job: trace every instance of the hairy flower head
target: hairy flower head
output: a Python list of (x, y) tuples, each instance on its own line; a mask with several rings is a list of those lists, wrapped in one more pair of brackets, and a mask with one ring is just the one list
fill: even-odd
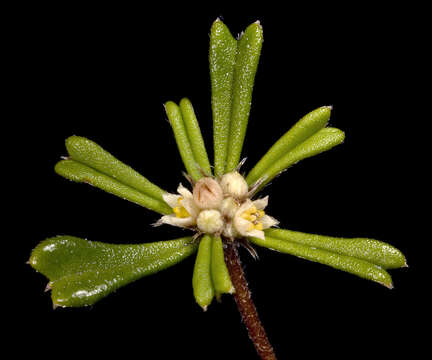
[(165, 193), (162, 198), (173, 209), (173, 214), (163, 216), (157, 224), (167, 224), (192, 229), (199, 233), (219, 234), (232, 240), (239, 237), (255, 237), (264, 239), (264, 229), (277, 225), (279, 223), (273, 217), (266, 215), (264, 210), (268, 204), (268, 196), (261, 199), (253, 200), (247, 197), (250, 193), (245, 179), (237, 172), (232, 172), (224, 175), (219, 180), (209, 177), (200, 178), (195, 184), (192, 192), (181, 185), (177, 189), (178, 194)]
[(202, 209), (218, 209), (223, 199), (223, 192), (221, 187), (219, 183), (214, 179), (209, 177), (205, 177), (198, 180), (195, 185), (193, 191), (193, 198), (197, 206)]
[(205, 210), (201, 211), (197, 219), (197, 223), (198, 229), (204, 233), (214, 234), (222, 231), (224, 226), (224, 221), (221, 214), (218, 210), (211, 209), (209, 210)]
[(244, 178), (241, 174), (236, 171), (223, 175), (221, 179), (220, 184), (225, 196), (235, 197), (233, 198), (241, 199), (245, 198), (248, 192), (248, 185)]

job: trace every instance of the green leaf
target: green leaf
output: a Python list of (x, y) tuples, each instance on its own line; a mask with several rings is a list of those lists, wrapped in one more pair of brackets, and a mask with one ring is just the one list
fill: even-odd
[(263, 40), (263, 30), (258, 20), (247, 27), (238, 42), (236, 61), (234, 70), (233, 91), (229, 139), (228, 145), (227, 162), (225, 172), (230, 172), (236, 169), (239, 162), (247, 128), (252, 99), (252, 95), (255, 77), (261, 52)]
[(199, 165), (194, 156), (190, 140), (187, 133), (181, 110), (179, 106), (171, 101), (165, 102), (165, 110), (167, 115), (174, 134), (178, 149), (185, 167), (188, 173), (194, 180), (198, 180), (203, 176), (199, 169)]
[(335, 146), (342, 143), (344, 140), (345, 136), (344, 132), (336, 128), (327, 127), (320, 130), (280, 158), (273, 163), (273, 165), (268, 168), (262, 173), (262, 177), (265, 179), (261, 184), (259, 188), (261, 188), (282, 172), (291, 166), (302, 160), (316, 155), (329, 150)]
[(147, 195), (117, 180), (94, 169), (74, 160), (68, 159), (70, 160), (62, 160), (56, 164), (55, 169), (56, 173), (70, 180), (77, 182), (89, 184), (114, 195), (145, 207), (161, 214), (172, 214), (172, 209), (163, 201), (161, 201)]
[(303, 142), (311, 136), (327, 125), (332, 109), (330, 106), (323, 106), (307, 114), (303, 117), (282, 136), (268, 151), (249, 173), (246, 179), (249, 185), (251, 185), (260, 179), (265, 170), (275, 163), (277, 160)]
[(237, 41), (234, 39), (226, 25), (218, 18), (213, 24), (211, 29), (210, 38), (209, 60), (211, 84), (211, 99), (213, 122), (214, 160), (214, 168), (216, 176), (222, 176), (225, 172), (226, 161), (228, 146), (232, 105), (232, 98), (234, 71), (237, 51)]
[(211, 266), (211, 270), (212, 280), (215, 290), (217, 298), (222, 294), (230, 293), (231, 294), (235, 292), (225, 261), (223, 248), (223, 244), (220, 236), (214, 236), (212, 239)]
[(397, 268), (406, 266), (406, 260), (403, 254), (396, 248), (384, 242), (367, 238), (346, 238), (334, 237), (305, 233), (283, 229), (278, 229), (274, 228), (265, 230), (266, 236), (305, 245), (330, 251), (340, 254), (355, 257), (375, 264), (387, 269)]
[(52, 290), (52, 299), (54, 306), (75, 307), (91, 305), (115, 290), (142, 277), (161, 271), (183, 260), (196, 251), (197, 246), (191, 242), (191, 238), (187, 237), (173, 240), (135, 245), (120, 245), (95, 242), (71, 236), (58, 236), (44, 240), (33, 250), (29, 262), (31, 266), (49, 279), (49, 286)]
[(211, 277), (211, 262), (212, 242), (212, 238), (208, 235), (204, 235), (200, 241), (200, 242), (194, 268), (192, 281), (194, 297), (196, 301), (203, 309), (205, 311), (214, 298), (215, 292)]
[(193, 154), (196, 162), (205, 173), (209, 176), (211, 176), (212, 172), (210, 164), (204, 142), (197, 118), (196, 117), (193, 107), (189, 99), (183, 98), (179, 104), (183, 119), (186, 130)]
[(86, 138), (77, 136), (71, 136), (66, 141), (66, 147), (69, 154), (69, 158), (74, 160), (110, 177), (115, 179), (123, 184), (135, 189), (144, 194), (163, 202), (162, 196), (165, 191), (131, 168), (117, 159), (96, 143)]
[(289, 254), (312, 261), (333, 267), (333, 268), (345, 271), (363, 278), (377, 282), (389, 288), (393, 288), (391, 277), (384, 269), (379, 266), (358, 258), (339, 254), (310, 246), (304, 245), (266, 236), (264, 240), (262, 239), (252, 237), (248, 239), (253, 243), (259, 246), (266, 247), (270, 249)]

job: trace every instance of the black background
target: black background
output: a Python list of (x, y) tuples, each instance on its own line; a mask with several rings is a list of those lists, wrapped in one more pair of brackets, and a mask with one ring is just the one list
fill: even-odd
[(80, 357), (117, 355), (127, 359), (137, 357), (155, 359), (185, 358), (192, 359), (253, 359), (257, 357), (233, 301), (228, 295), (221, 304), (213, 303), (205, 314), (194, 301), (191, 284), (194, 256), (172, 268), (129, 285), (88, 308), (52, 310), (49, 293), (42, 293), (47, 280), (24, 263), (39, 241), (61, 233), (109, 243), (135, 243), (165, 240), (183, 236), (184, 231), (166, 226), (156, 229), (150, 226), (159, 216), (142, 208), (88, 186), (67, 181), (54, 173), (53, 166), (65, 152), (64, 141), (69, 135), (87, 136), (167, 191), (175, 192), (183, 169), (162, 103), (187, 97), (193, 102), (211, 156), (211, 117), (208, 54), (209, 28), (219, 15), (235, 35), (259, 18), (264, 30), (264, 44), (255, 83), (249, 126), (243, 153), (248, 159), (243, 170), (250, 170), (270, 146), (304, 114), (322, 105), (334, 105), (330, 125), (346, 131), (345, 144), (293, 166), (263, 191), (271, 197), (268, 212), (280, 220), (282, 228), (345, 237), (371, 237), (391, 243), (406, 254), (410, 268), (391, 270), (395, 287), (392, 291), (379, 285), (327, 267), (265, 249), (258, 249), (260, 260), (254, 262), (246, 252), (241, 253), (252, 294), (269, 337), (280, 359), (288, 359), (298, 350), (305, 356), (392, 356), (408, 349), (413, 354), (421, 348), (421, 334), (415, 322), (426, 315), (420, 301), (425, 299), (418, 285), (420, 240), (407, 218), (417, 209), (413, 199), (416, 179), (414, 156), (418, 149), (412, 145), (413, 138), (424, 129), (411, 118), (412, 106), (407, 100), (414, 90), (420, 45), (420, 10), (375, 7), (256, 9), (235, 13), (222, 8), (207, 12), (199, 8), (159, 9), (104, 7), (54, 7), (21, 9), (9, 31), (14, 38), (12, 56), (14, 81), (10, 93), (18, 99), (12, 121), (21, 135), (20, 167), (24, 170), (21, 206), (16, 211), (21, 220), (19, 246), (20, 279), (19, 306), (10, 328), (26, 345), (15, 349), (52, 358), (65, 354)]

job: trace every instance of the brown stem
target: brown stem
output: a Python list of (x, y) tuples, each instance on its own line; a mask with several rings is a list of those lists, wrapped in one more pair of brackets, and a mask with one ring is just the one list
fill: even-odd
[(273, 349), (267, 337), (265, 330), (261, 323), (255, 306), (252, 300), (251, 295), (240, 260), (236, 244), (232, 242), (227, 245), (224, 252), (225, 254), (225, 259), (235, 291), (234, 296), (238, 309), (242, 317), (244, 323), (248, 331), (249, 336), (253, 343), (258, 354), (262, 360), (277, 360)]

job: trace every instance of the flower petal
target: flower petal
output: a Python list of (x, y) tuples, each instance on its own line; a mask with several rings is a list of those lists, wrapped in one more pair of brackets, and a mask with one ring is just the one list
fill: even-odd
[(247, 234), (249, 229), (252, 224), (250, 221), (246, 220), (239, 216), (236, 216), (234, 219), (234, 226), (237, 231), (242, 235), (244, 236), (248, 236)]
[(245, 211), (250, 208), (253, 204), (251, 200), (250, 199), (246, 199), (244, 203), (242, 204), (241, 205), (238, 209), (235, 216), (239, 216)]
[(192, 218), (196, 218), (198, 216), (199, 212), (199, 210), (194, 201), (192, 197), (190, 198), (184, 197), (180, 202), (181, 204), (187, 211), (191, 216)]
[(192, 193), (185, 187), (180, 183), (178, 187), (177, 192), (182, 195), (184, 199), (191, 198), (193, 197)]
[(178, 199), (182, 196), (178, 195), (169, 193), (164, 193), (162, 196), (164, 201), (172, 208), (177, 207), (178, 205)]
[(259, 210), (262, 210), (266, 208), (268, 204), (268, 197), (270, 196), (266, 196), (266, 197), (255, 200), (252, 202), (255, 207)]
[(162, 217), (161, 217), (158, 222), (160, 224), (167, 224), (179, 227), (187, 227), (195, 225), (195, 219), (191, 217), (183, 218), (179, 218), (174, 215), (166, 215)]
[(263, 227), (263, 229), (266, 229), (275, 226), (280, 223), (276, 220), (276, 219), (270, 216), (266, 215), (263, 216), (263, 217), (258, 220), (262, 223)]
[(254, 237), (264, 240), (265, 240), (265, 235), (263, 231), (254, 229), (248, 232), (247, 231), (247, 236)]

